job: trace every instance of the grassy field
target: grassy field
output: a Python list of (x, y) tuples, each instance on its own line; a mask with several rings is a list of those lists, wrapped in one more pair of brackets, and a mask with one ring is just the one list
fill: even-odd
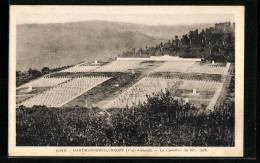
[(174, 94), (174, 96), (178, 97), (183, 98), (183, 99), (188, 98), (190, 103), (197, 107), (197, 108), (206, 107), (209, 103), (215, 92), (207, 91), (200, 91), (196, 92), (199, 93), (195, 95), (189, 90), (177, 89)]

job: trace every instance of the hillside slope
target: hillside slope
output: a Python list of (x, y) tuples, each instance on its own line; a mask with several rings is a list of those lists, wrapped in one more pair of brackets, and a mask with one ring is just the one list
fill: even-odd
[[(154, 46), (160, 42), (164, 42), (172, 38), (176, 35), (180, 35), (186, 33), (191, 29), (199, 28), (196, 26), (151, 26), (134, 24), (99, 21), (89, 21), (85, 22), (64, 23), (54, 24), (26, 24), (17, 26), (17, 70), (26, 71), (30, 68), (36, 69), (40, 69), (46, 66), (52, 68), (74, 64), (84, 61), (92, 61), (96, 59), (101, 60), (105, 60), (116, 57), (123, 52), (134, 48), (138, 49), (147, 46)], [(210, 25), (207, 24), (199, 26), (202, 27)]]

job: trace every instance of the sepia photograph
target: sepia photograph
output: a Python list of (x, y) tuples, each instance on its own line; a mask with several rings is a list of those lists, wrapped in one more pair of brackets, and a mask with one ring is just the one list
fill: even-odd
[(244, 8), (239, 6), (62, 6), (26, 6), (10, 6), (9, 100), (9, 156), (92, 156), (165, 157), (243, 157), (243, 132), (244, 51)]

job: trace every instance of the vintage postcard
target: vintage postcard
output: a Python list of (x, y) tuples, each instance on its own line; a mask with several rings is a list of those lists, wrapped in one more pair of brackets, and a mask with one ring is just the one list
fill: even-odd
[(244, 6), (46, 6), (18, 6), (12, 5), (10, 9), (9, 98), (9, 138), (8, 142), (9, 156), (64, 156), (97, 157), (243, 157), (244, 99)]

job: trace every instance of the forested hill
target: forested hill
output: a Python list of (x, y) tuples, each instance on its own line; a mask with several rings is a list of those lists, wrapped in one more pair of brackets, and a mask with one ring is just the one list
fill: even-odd
[(187, 26), (183, 25), (175, 26), (151, 26), (135, 24), (99, 21), (88, 21), (84, 22), (63, 23), (55, 24), (28, 24), (18, 25), (17, 28), (17, 70), (22, 71), (27, 71), (31, 68), (40, 70), (44, 67), (55, 68), (75, 64), (84, 61), (103, 60), (107, 60), (111, 58), (115, 58), (123, 52), (134, 48), (137, 49), (147, 46), (154, 46), (160, 42), (164, 42), (176, 35), (180, 36), (188, 32), (189, 30), (200, 29), (211, 26), (210, 24), (192, 25)]
[(176, 35), (175, 37), (171, 39), (166, 42), (162, 42), (151, 47), (147, 46), (143, 48), (129, 50), (122, 53), (119, 57), (142, 57), (157, 56), (161, 56), (166, 54), (172, 56), (178, 56), (186, 58), (203, 58), (209, 60), (213, 60), (221, 62), (234, 62), (235, 56), (235, 23), (231, 24), (230, 22), (225, 22), (223, 23), (218, 23), (211, 27), (203, 29), (199, 32), (198, 29), (190, 31), (180, 37)]

